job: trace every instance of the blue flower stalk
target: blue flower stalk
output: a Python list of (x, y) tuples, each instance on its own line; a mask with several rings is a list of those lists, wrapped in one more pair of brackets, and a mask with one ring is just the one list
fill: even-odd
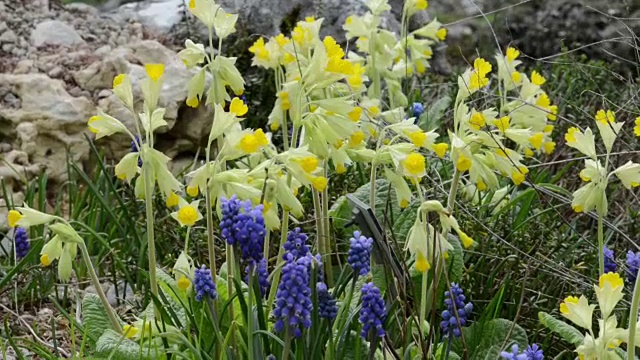
[(627, 278), (630, 283), (635, 283), (638, 272), (638, 269), (640, 269), (640, 252), (633, 253), (635, 252), (629, 250), (626, 256), (627, 272)]
[(440, 324), (443, 335), (447, 337), (451, 334), (456, 337), (461, 337), (461, 328), (467, 324), (469, 316), (473, 309), (473, 305), (471, 302), (465, 303), (466, 298), (461, 288), (455, 283), (451, 283), (451, 289), (445, 292), (445, 296), (444, 303), (446, 308), (442, 313), (442, 320)]
[(30, 248), (30, 244), (27, 232), (24, 228), (19, 227), (15, 229), (14, 236), (14, 240), (15, 252), (17, 259), (21, 259), (27, 256), (29, 252)]
[(416, 120), (423, 114), (424, 110), (424, 106), (423, 104), (418, 102), (415, 102), (412, 104), (411, 111), (414, 118), (415, 116)]
[(603, 249), (604, 255), (604, 272), (607, 273), (612, 272), (616, 272), (617, 268), (617, 265), (615, 261), (614, 251), (605, 246)]
[(515, 343), (511, 348), (511, 352), (503, 351), (500, 354), (501, 358), (507, 360), (543, 360), (544, 358), (543, 350), (536, 344), (529, 345), (521, 354), (519, 351), (519, 346)]
[(361, 290), (362, 306), (359, 316), (359, 320), (362, 325), (361, 337), (365, 339), (373, 340), (384, 337), (386, 333), (383, 325), (386, 318), (386, 308), (379, 289), (371, 282), (364, 284)]
[(264, 240), (266, 235), (266, 228), (263, 213), (263, 205), (258, 205), (253, 207), (250, 201), (239, 201), (235, 195), (230, 199), (222, 199), (222, 219), (220, 225), (222, 231), (222, 235), (229, 245), (235, 246), (241, 248), (241, 255), (243, 260), (249, 263), (258, 263), (263, 257)]
[(310, 281), (310, 277), (308, 269), (308, 263), (299, 259), (296, 261), (290, 253), (282, 270), (282, 274), (276, 295), (275, 308), (273, 312), (274, 317), (277, 319), (274, 327), (277, 332), (291, 332), (295, 338), (302, 336), (302, 329), (308, 329), (311, 325), (311, 313), (312, 307)]
[(196, 295), (196, 300), (201, 301), (207, 297), (212, 300), (215, 300), (217, 297), (217, 289), (210, 270), (203, 264), (200, 269), (195, 269), (194, 282), (194, 288)]
[(350, 240), (350, 247), (348, 253), (348, 262), (351, 266), (356, 274), (356, 277), (360, 276), (364, 276), (370, 272), (370, 257), (374, 239), (363, 236), (359, 231), (355, 231), (352, 238)]
[(322, 282), (318, 282), (316, 285), (316, 290), (318, 298), (318, 311), (320, 318), (323, 318), (332, 321), (336, 318), (338, 310), (336, 303), (336, 301), (333, 297), (329, 292), (326, 284)]
[(296, 259), (303, 257), (310, 253), (310, 249), (307, 243), (308, 238), (306, 234), (302, 232), (300, 228), (298, 227), (293, 230), (294, 231), (289, 231), (286, 242), (283, 245), (283, 247), (286, 252), (284, 256), (286, 259), (287, 253), (292, 255)]

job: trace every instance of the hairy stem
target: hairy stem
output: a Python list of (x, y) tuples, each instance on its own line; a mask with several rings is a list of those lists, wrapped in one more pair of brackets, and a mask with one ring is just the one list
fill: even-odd
[(604, 272), (604, 236), (603, 223), (603, 219), (601, 214), (598, 214), (597, 230), (598, 232), (598, 247), (599, 269), (599, 276), (600, 276), (605, 273)]
[(83, 260), (88, 269), (91, 280), (107, 314), (112, 327), (116, 331), (121, 333), (122, 329), (119, 321), (113, 309), (110, 305), (100, 283), (99, 279), (95, 271), (92, 263), (86, 246), (83, 242), (79, 244)]
[[(157, 263), (156, 262), (155, 245), (154, 226), (153, 201), (153, 180), (151, 177), (152, 174), (148, 170), (144, 172), (144, 177), (145, 187), (144, 187), (146, 211), (147, 237), (148, 253), (149, 271), (151, 292), (157, 299), (158, 295), (158, 288), (156, 270)], [(146, 158), (145, 157), (143, 166), (149, 166)], [(156, 315), (160, 313), (153, 302)]]

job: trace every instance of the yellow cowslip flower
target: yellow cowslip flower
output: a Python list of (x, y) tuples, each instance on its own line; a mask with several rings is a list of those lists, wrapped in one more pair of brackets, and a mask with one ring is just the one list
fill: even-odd
[(416, 270), (422, 273), (426, 272), (426, 271), (430, 270), (431, 266), (429, 262), (425, 256), (423, 255), (421, 251), (418, 251), (416, 255), (416, 263), (415, 261)]
[(506, 51), (506, 57), (508, 62), (512, 62), (518, 58), (520, 54), (520, 51), (512, 47), (508, 47)]
[(177, 286), (180, 290), (187, 290), (191, 285), (191, 281), (186, 277), (187, 276), (181, 275), (176, 282)]
[(171, 193), (167, 198), (165, 202), (166, 206), (170, 208), (173, 207), (178, 206), (179, 204), (180, 197), (174, 192), (171, 192)]
[(486, 119), (482, 112), (476, 112), (469, 118), (469, 123), (474, 130), (478, 131), (486, 125)]
[(611, 272), (600, 275), (598, 287), (594, 285), (594, 288), (600, 309), (605, 319), (611, 314), (617, 304), (622, 298), (624, 294), (623, 293), (624, 283), (621, 277), (618, 273)]
[(242, 151), (248, 154), (255, 153), (263, 147), (268, 144), (268, 140), (262, 129), (257, 129), (254, 133), (250, 133), (243, 136), (238, 145)]
[(188, 203), (184, 200), (180, 198), (179, 205), (179, 209), (170, 215), (179, 222), (181, 226), (186, 226), (190, 227), (194, 225), (198, 221), (202, 219), (203, 217), (199, 210), (198, 211), (199, 200)]
[(482, 58), (478, 58), (474, 60), (474, 68), (469, 80), (470, 82), (469, 86), (471, 90), (477, 90), (484, 87), (488, 85), (489, 80), (486, 76), (492, 69), (492, 65), (488, 62)]
[(157, 82), (162, 76), (164, 74), (165, 66), (164, 64), (145, 64), (145, 70), (147, 74), (148, 77), (152, 80)]
[(502, 132), (506, 132), (510, 125), (510, 117), (508, 116), (504, 116), (500, 118), (493, 121), (494, 125)]
[(552, 133), (554, 129), (554, 125), (549, 124), (544, 127), (543, 132), (546, 134), (550, 134)]
[(344, 164), (340, 163), (335, 166), (335, 170), (337, 174), (342, 174), (346, 172), (347, 170), (347, 169)]
[(334, 38), (330, 36), (326, 36), (323, 41), (323, 43), (327, 53), (328, 58), (336, 58), (340, 59), (344, 57), (345, 55), (344, 51), (343, 50), (340, 45), (336, 42)]
[(619, 167), (611, 173), (614, 174), (619, 178), (625, 188), (630, 189), (640, 186), (640, 164), (634, 163), (632, 161), (628, 161), (627, 163)]
[(358, 147), (363, 142), (365, 138), (365, 134), (361, 131), (356, 131), (350, 136), (349, 145), (350, 148)]
[(322, 176), (318, 176), (311, 179), (311, 182), (314, 189), (320, 192), (324, 191), (326, 189), (328, 181), (327, 178), (326, 178)]
[(615, 114), (610, 110), (604, 111), (606, 110), (601, 109), (599, 110), (598, 110), (595, 116), (595, 120), (599, 122), (604, 125), (612, 124), (615, 123)]
[(434, 144), (432, 147), (434, 151), (439, 158), (444, 158), (445, 155), (449, 147), (449, 144), (445, 143), (436, 143), (438, 144)]
[(543, 85), (546, 81), (546, 79), (540, 74), (536, 71), (534, 69), (531, 74), (531, 82), (535, 85), (539, 86)]
[(640, 136), (640, 117), (637, 117), (634, 122), (635, 126), (634, 127), (634, 133), (636, 136)]
[(139, 333), (139, 329), (138, 328), (134, 326), (129, 324), (125, 324), (122, 329), (123, 334), (127, 339), (131, 339), (134, 337)]
[(206, 52), (203, 44), (196, 44), (188, 38), (185, 42), (185, 48), (178, 53), (178, 56), (183, 62), (187, 68), (191, 68), (203, 62), (206, 56)]
[(290, 43), (290, 39), (283, 34), (281, 33), (274, 37), (274, 39), (276, 42), (281, 48)]
[(199, 190), (198, 186), (187, 186), (187, 187), (186, 191), (189, 196), (193, 198), (194, 197), (198, 196), (199, 192)]
[(573, 296), (567, 296), (560, 305), (560, 313), (575, 324), (586, 329), (591, 329), (592, 325), (592, 316), (595, 305), (589, 305), (588, 300), (584, 296), (580, 296), (580, 298)]
[(117, 133), (122, 132), (126, 132), (126, 128), (124, 124), (117, 119), (105, 113), (98, 109), (98, 115), (93, 116), (88, 120), (87, 124), (89, 129), (92, 133), (96, 134), (96, 140)]
[(23, 217), (23, 215), (19, 212), (15, 210), (10, 210), (8, 213), (7, 219), (8, 221), (8, 225), (11, 227), (16, 227), (18, 223)]
[(476, 184), (476, 188), (481, 192), (487, 189), (488, 187), (484, 181), (480, 179), (479, 179)]
[(520, 83), (522, 78), (522, 74), (520, 72), (516, 71), (515, 71), (511, 73), (511, 78), (515, 84), (519, 84)]
[(422, 177), (426, 172), (426, 160), (422, 154), (415, 152), (408, 154), (402, 163), (403, 163), (403, 167), (406, 175), (413, 177)]
[(534, 155), (534, 151), (529, 148), (525, 148), (524, 151), (524, 155), (527, 157), (533, 157)]
[(277, 95), (279, 100), (281, 101), (281, 108), (286, 111), (287, 109), (288, 111), (291, 107), (291, 104), (289, 100), (289, 93), (286, 91), (279, 91)]
[[(357, 106), (353, 108), (348, 114), (349, 119), (354, 122), (358, 122), (362, 116), (363, 110), (361, 107)], [(638, 127), (640, 130), (640, 125)]]
[[(441, 28), (437, 30), (436, 33), (437, 38), (441, 41), (444, 41), (446, 38), (448, 32), (446, 28)], [(426, 55), (429, 56), (431, 55)]]
[(513, 181), (515, 185), (520, 185), (525, 179), (525, 173), (524, 173), (519, 170), (515, 170), (511, 173), (510, 177), (512, 181)]
[(598, 110), (595, 116), (596, 124), (600, 133), (601, 137), (606, 149), (607, 153), (610, 153), (613, 145), (624, 123), (617, 123), (615, 120), (615, 114), (610, 110), (605, 111), (601, 109), (602, 110)]
[(302, 158), (299, 162), (302, 168), (305, 172), (310, 173), (314, 172), (318, 167), (319, 162), (316, 156), (310, 155), (312, 156), (307, 156)]
[(351, 75), (347, 77), (347, 81), (350, 86), (355, 89), (362, 87), (363, 83), (363, 79), (362, 77), (364, 74), (366, 70), (363, 66), (358, 63), (354, 64), (353, 64), (351, 71)]
[(408, 137), (416, 147), (422, 147), (427, 139), (427, 135), (424, 132), (420, 131), (416, 131), (411, 133), (410, 133)]
[(456, 163), (456, 167), (458, 171), (463, 172), (468, 170), (472, 167), (472, 163), (471, 159), (462, 154), (461, 154), (458, 159)]
[(120, 74), (115, 76), (113, 80), (113, 92), (115, 96), (123, 102), (128, 109), (133, 109), (133, 101), (132, 86), (130, 78), (125, 74)]
[(236, 117), (241, 117), (247, 113), (248, 111), (248, 107), (240, 98), (236, 97), (234, 97), (230, 104), (230, 105), (229, 109), (231, 113), (234, 113)]
[(270, 55), (268, 50), (266, 49), (265, 44), (264, 38), (260, 37), (253, 44), (248, 50), (261, 60), (266, 61), (270, 58)]
[(529, 142), (536, 150), (540, 150), (540, 147), (541, 149), (544, 138), (544, 134), (542, 133), (536, 133), (529, 138)]
[(556, 143), (551, 141), (549, 142), (547, 142), (543, 143), (543, 148), (545, 153), (548, 155), (554, 152), (556, 145)]

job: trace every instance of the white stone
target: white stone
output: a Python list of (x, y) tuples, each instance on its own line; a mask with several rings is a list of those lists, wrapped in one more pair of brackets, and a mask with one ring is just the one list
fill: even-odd
[(55, 20), (47, 20), (38, 24), (32, 32), (31, 35), (31, 42), (34, 46), (38, 47), (46, 45), (57, 45), (70, 46), (83, 44), (84, 40), (80, 36), (72, 27), (65, 23)]

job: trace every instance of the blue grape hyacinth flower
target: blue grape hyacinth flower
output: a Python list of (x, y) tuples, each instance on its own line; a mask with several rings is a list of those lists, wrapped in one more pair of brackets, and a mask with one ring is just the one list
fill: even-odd
[(617, 264), (616, 264), (614, 255), (614, 251), (605, 246), (603, 249), (604, 257), (604, 272), (607, 273), (612, 272), (616, 272), (617, 268)]
[(258, 205), (253, 207), (250, 201), (241, 201), (234, 195), (229, 199), (222, 199), (222, 216), (220, 224), (221, 232), (223, 238), (230, 246), (239, 246), (242, 252), (242, 259), (247, 262), (258, 262), (262, 259), (263, 255), (264, 240), (266, 235), (266, 228), (263, 213), (263, 205)]
[(424, 106), (423, 104), (418, 102), (414, 102), (412, 105), (411, 110), (413, 117), (418, 118), (424, 113)]
[(306, 256), (310, 251), (309, 247), (307, 244), (308, 236), (304, 233), (300, 231), (302, 230), (298, 227), (293, 230), (294, 231), (289, 231), (286, 242), (283, 245), (284, 250), (291, 255), (296, 259)]
[(195, 269), (194, 281), (194, 285), (196, 296), (196, 301), (202, 301), (205, 297), (209, 297), (211, 300), (215, 300), (217, 297), (217, 290), (215, 282), (213, 280), (210, 269), (203, 265), (199, 269)]
[(363, 236), (359, 231), (355, 231), (352, 238), (350, 240), (350, 246), (347, 260), (357, 275), (363, 276), (370, 272), (370, 257), (374, 239)]
[(513, 344), (510, 352), (504, 351), (500, 353), (501, 358), (507, 360), (543, 360), (544, 358), (543, 350), (536, 344), (529, 345), (521, 354), (519, 351), (519, 347), (517, 344)]
[(639, 267), (640, 269), (640, 252), (633, 253), (635, 252), (629, 250), (626, 257), (626, 263), (628, 268), (627, 273), (627, 278), (630, 283), (635, 283)]
[(326, 319), (330, 321), (334, 319), (337, 315), (338, 309), (335, 298), (329, 293), (327, 285), (323, 282), (318, 282), (316, 285), (316, 290), (318, 298), (318, 312), (320, 317)]
[(25, 228), (19, 227), (15, 229), (14, 235), (14, 239), (15, 253), (17, 258), (20, 259), (26, 257), (30, 249), (30, 244), (27, 232)]
[(467, 324), (469, 315), (473, 309), (473, 305), (471, 302), (465, 303), (466, 298), (461, 288), (455, 283), (451, 283), (451, 289), (445, 292), (445, 296), (444, 303), (446, 308), (442, 313), (442, 320), (440, 324), (444, 336), (447, 337), (452, 334), (456, 337), (461, 337), (461, 328)]
[(379, 289), (371, 282), (364, 285), (361, 290), (362, 306), (359, 316), (359, 320), (362, 325), (361, 337), (369, 340), (369, 335), (376, 337), (384, 337), (386, 334), (383, 325), (386, 318), (386, 308)]
[(309, 271), (307, 262), (294, 259), (293, 255), (288, 254), (285, 265), (282, 269), (282, 275), (276, 294), (275, 308), (273, 314), (276, 319), (274, 328), (277, 332), (281, 332), (285, 331), (288, 325), (295, 338), (302, 336), (302, 328), (311, 328), (311, 314), (312, 306)]

